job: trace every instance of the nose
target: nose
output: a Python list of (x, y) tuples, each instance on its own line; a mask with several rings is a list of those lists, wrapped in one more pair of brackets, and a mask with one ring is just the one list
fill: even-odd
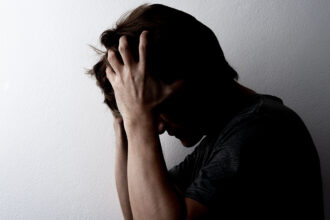
[(159, 117), (158, 122), (158, 132), (159, 134), (163, 134), (165, 131), (165, 122), (161, 119)]

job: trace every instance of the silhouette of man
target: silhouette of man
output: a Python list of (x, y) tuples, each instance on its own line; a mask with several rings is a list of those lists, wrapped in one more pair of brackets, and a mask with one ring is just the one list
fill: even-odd
[[(319, 159), (311, 137), (303, 122), (295, 112), (283, 104), (282, 100), (275, 96), (258, 93), (238, 83), (236, 71), (227, 63), (214, 33), (208, 28), (189, 14), (160, 4), (144, 4), (122, 17), (115, 28), (107, 30), (101, 35), (101, 42), (108, 50), (90, 73), (95, 75), (105, 95), (105, 102), (113, 112), (116, 138), (116, 184), (121, 206), (125, 219), (299, 219), (322, 219), (323, 211)], [(197, 147), (179, 164), (167, 170), (158, 136), (165, 131), (179, 139), (185, 147), (190, 147), (201, 141)]]

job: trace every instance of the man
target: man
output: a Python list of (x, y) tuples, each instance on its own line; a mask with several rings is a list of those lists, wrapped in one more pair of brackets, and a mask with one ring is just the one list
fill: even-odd
[[(297, 219), (321, 219), (323, 215), (321, 181), (318, 155), (310, 135), (303, 122), (296, 113), (284, 105), (281, 99), (275, 96), (259, 94), (237, 83), (238, 75), (225, 60), (219, 44), (213, 32), (190, 15), (178, 10), (159, 4), (149, 5), (145, 4), (125, 15), (117, 24), (116, 28), (105, 31), (101, 37), (101, 42), (107, 49), (106, 53), (90, 72), (96, 76), (98, 84), (105, 94), (105, 102), (113, 111), (116, 140), (116, 184), (121, 206), (125, 219)], [(165, 131), (180, 139), (184, 146), (190, 147), (202, 140), (195, 150), (179, 164), (167, 171), (158, 135)]]

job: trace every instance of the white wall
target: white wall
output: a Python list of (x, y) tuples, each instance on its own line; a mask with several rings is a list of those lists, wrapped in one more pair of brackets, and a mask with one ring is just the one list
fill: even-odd
[[(98, 39), (102, 31), (112, 26), (122, 13), (146, 1), (92, 0), (71, 1), (65, 0), (49, 1), (37, 0), (23, 1), (1, 0), (0, 5), (0, 219), (123, 219), (115, 189), (114, 170), (114, 137), (112, 127), (112, 116), (103, 102), (103, 97), (94, 80), (83, 73), (85, 68), (91, 67), (97, 59), (94, 53), (87, 45), (91, 44), (99, 46)], [(218, 37), (228, 60), (238, 71), (241, 77), (240, 82), (261, 93), (273, 94), (280, 97), (303, 118), (313, 137), (321, 159), (324, 187), (324, 193), (327, 218), (330, 220), (330, 148), (330, 103), (330, 1), (320, 0), (260, 1), (226, 0), (185, 0), (183, 1), (159, 1), (192, 14), (214, 30)], [(184, 158), (192, 149), (187, 150), (177, 141), (164, 134), (161, 139), (168, 167), (172, 166)]]

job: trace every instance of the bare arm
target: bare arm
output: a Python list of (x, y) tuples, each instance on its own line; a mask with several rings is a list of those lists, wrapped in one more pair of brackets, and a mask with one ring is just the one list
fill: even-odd
[[(164, 203), (165, 207), (161, 208), (162, 212), (158, 207), (161, 203), (157, 200), (163, 196), (156, 196), (158, 191), (149, 190), (146, 184), (141, 190), (138, 185), (135, 187), (135, 181), (139, 181), (139, 179), (133, 179), (133, 186), (137, 191), (143, 195), (153, 195), (153, 197), (156, 201), (149, 200), (153, 207), (138, 198), (137, 203), (141, 206), (143, 215), (146, 215), (151, 212), (155, 213), (157, 219), (162, 219), (161, 216), (165, 216), (161, 212), (167, 213), (165, 218), (172, 219), (201, 219), (207, 211), (207, 208), (201, 204), (189, 198), (184, 198), (183, 194), (176, 185), (172, 185), (168, 182), (166, 183), (171, 190), (175, 190), (175, 194), (171, 194), (179, 200), (181, 204), (177, 205), (169, 201), (172, 207), (170, 207)], [(114, 126), (116, 137), (116, 160), (115, 169), (117, 190), (123, 215), (125, 220), (129, 220), (133, 219), (132, 208), (130, 203), (127, 176), (128, 146), (126, 132), (124, 128), (122, 119), (114, 118)], [(133, 170), (131, 172), (135, 175), (139, 175), (139, 169), (144, 167), (143, 165), (139, 168), (134, 166), (135, 159), (129, 164), (133, 164)], [(160, 152), (155, 154), (160, 156), (161, 160), (156, 162), (158, 163), (164, 164), (163, 154)], [(173, 212), (172, 208), (174, 207), (179, 213), (177, 218)], [(150, 138), (159, 142), (158, 135), (155, 139), (151, 136)], [(148, 181), (149, 180), (140, 175), (140, 179)], [(166, 168), (163, 164), (163, 169), (167, 174)], [(142, 127), (138, 127), (142, 130), (144, 125), (140, 123)], [(182, 199), (185, 199), (185, 208)], [(145, 125), (150, 124), (147, 120)], [(150, 148), (144, 149), (148, 152)], [(143, 161), (145, 158), (139, 156)], [(132, 126), (132, 131), (134, 131), (134, 126)], [(135, 217), (134, 219), (139, 219), (139, 217)], [(153, 155), (148, 153), (145, 155)], [(138, 132), (136, 135), (140, 135)], [(153, 189), (153, 186), (149, 188)], [(136, 174), (134, 169), (136, 169)], [(150, 170), (152, 172), (156, 172), (151, 170)], [(150, 136), (146, 133), (147, 136)]]
[(161, 81), (153, 79), (149, 74), (146, 63), (146, 47), (147, 41), (146, 37), (147, 31), (143, 31), (140, 36), (139, 51), (139, 62), (134, 61), (129, 49), (126, 36), (122, 36), (119, 40), (119, 50), (123, 59), (121, 64), (114, 51), (108, 50), (108, 60), (112, 68), (107, 67), (106, 71), (107, 77), (113, 87), (118, 108), (122, 115), (128, 143), (127, 166), (127, 183), (129, 194), (129, 199), (133, 216), (135, 220), (144, 219), (164, 219), (168, 220), (183, 219), (195, 219), (205, 213), (205, 208), (198, 203), (190, 199), (184, 198), (176, 191), (174, 186), (170, 182), (159, 139), (158, 132), (156, 107), (180, 88), (182, 87), (183, 81), (176, 81), (169, 85)]
[(172, 219), (184, 219), (186, 214), (185, 211), (185, 202), (183, 197), (179, 195), (169, 180), (165, 163), (163, 156), (155, 122), (147, 115), (140, 115), (139, 121), (125, 123), (128, 140), (128, 186), (131, 200), (132, 210), (135, 219)]
[(117, 191), (119, 198), (120, 204), (123, 214), (125, 220), (132, 220), (133, 218), (129, 198), (127, 178), (127, 139), (125, 129), (124, 131), (123, 121), (121, 117), (114, 114), (114, 120), (113, 124), (115, 132), (116, 138), (116, 148), (115, 171), (115, 175)]

